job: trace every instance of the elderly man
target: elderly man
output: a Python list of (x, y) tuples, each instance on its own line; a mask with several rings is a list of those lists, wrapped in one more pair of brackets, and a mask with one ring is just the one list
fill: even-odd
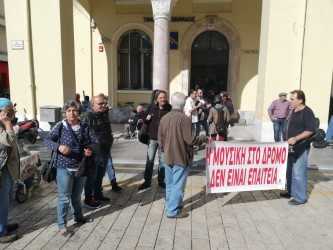
[(181, 212), (184, 190), (185, 185), (190, 163), (191, 163), (193, 156), (193, 151), (192, 146), (201, 144), (207, 140), (207, 136), (192, 136), (192, 122), (190, 117), (186, 116), (183, 112), (186, 96), (181, 93), (175, 93), (171, 98), (172, 111), (165, 115), (161, 120), (158, 132), (158, 139), (164, 161), (166, 190), (166, 213), (168, 218), (178, 218), (185, 217), (188, 215)]
[(279, 99), (277, 99), (273, 101), (268, 109), (268, 114), (270, 118), (273, 123), (274, 137), (275, 142), (280, 142), (278, 141), (284, 140), (285, 136), (284, 137), (286, 123), (286, 119), (289, 113), (290, 109), (290, 102), (289, 102), (286, 97), (287, 95), (288, 94), (283, 92), (279, 94)]
[[(85, 187), (85, 199), (84, 203), (86, 207), (91, 208), (98, 208), (102, 202), (107, 202), (111, 200), (109, 198), (104, 196), (102, 192), (102, 184), (103, 178), (106, 172), (107, 166), (112, 167), (112, 161), (110, 153), (111, 148), (113, 141), (113, 137), (112, 132), (111, 125), (108, 114), (107, 99), (104, 94), (99, 94), (101, 95), (94, 96), (92, 100), (92, 111), (87, 113), (87, 115), (83, 121), (88, 124), (91, 134), (96, 146), (93, 150), (95, 155), (96, 169), (96, 175), (93, 177), (88, 177)], [(117, 183), (113, 172), (113, 177), (111, 181), (112, 189), (115, 191), (120, 191), (120, 188)]]
[(11, 242), (17, 239), (16, 229), (18, 228), (18, 224), (8, 224), (8, 217), (10, 197), (14, 181), (19, 178), (19, 155), (14, 131), (12, 121), (14, 117), (14, 113), (13, 106), (10, 100), (6, 98), (0, 98), (0, 243), (6, 243)]

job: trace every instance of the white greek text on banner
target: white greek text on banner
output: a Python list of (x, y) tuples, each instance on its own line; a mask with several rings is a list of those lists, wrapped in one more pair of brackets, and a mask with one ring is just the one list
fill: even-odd
[(208, 193), (233, 192), (243, 191), (264, 190), (279, 189), (284, 190), (286, 182), (286, 172), (288, 156), (288, 145), (286, 142), (278, 143), (237, 143), (213, 141), (207, 146), (206, 153), (206, 185)]

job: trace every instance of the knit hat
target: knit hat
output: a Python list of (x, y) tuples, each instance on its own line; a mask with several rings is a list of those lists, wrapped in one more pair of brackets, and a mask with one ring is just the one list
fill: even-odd
[(0, 98), (0, 109), (3, 109), (7, 107), (8, 106), (12, 105), (12, 102), (7, 98)]

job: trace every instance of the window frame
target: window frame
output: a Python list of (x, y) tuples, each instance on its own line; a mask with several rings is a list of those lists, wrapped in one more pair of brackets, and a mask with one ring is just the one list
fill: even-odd
[[(118, 67), (118, 90), (131, 91), (152, 91), (152, 71), (153, 49), (152, 42), (149, 36), (144, 32), (140, 30), (134, 29), (135, 30), (130, 30), (121, 35), (119, 41), (119, 45), (117, 49)], [(134, 40), (133, 34), (137, 33), (140, 37), (140, 47), (134, 52), (138, 52), (140, 57), (140, 66), (137, 67), (140, 72), (139, 81), (139, 88), (134, 88), (135, 84), (132, 80), (134, 76), (131, 74), (133, 61), (132, 63), (133, 58), (132, 58), (134, 50), (131, 46)], [(147, 83), (148, 87), (145, 86), (145, 71), (146, 71), (145, 64), (145, 56), (150, 56), (150, 65), (147, 65), (146, 67), (150, 67), (149, 77), (150, 79), (149, 83)], [(122, 44), (124, 43), (125, 39), (128, 39), (128, 43), (126, 48), (122, 48)], [(149, 47), (144, 46), (144, 39), (147, 39)], [(122, 79), (125, 73), (127, 80), (125, 83)], [(125, 55), (126, 59), (121, 59), (121, 54)], [(127, 63), (125, 64), (126, 60), (127, 58)], [(124, 68), (123, 65), (126, 65)]]

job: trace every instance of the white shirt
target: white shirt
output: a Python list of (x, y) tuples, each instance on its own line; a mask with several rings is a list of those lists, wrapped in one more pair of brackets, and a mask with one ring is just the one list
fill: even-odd
[(193, 110), (195, 107), (195, 101), (190, 97), (189, 96), (186, 100), (184, 108), (184, 111), (185, 115), (192, 118), (192, 123), (197, 123), (198, 121), (198, 114), (196, 110), (193, 111)]

